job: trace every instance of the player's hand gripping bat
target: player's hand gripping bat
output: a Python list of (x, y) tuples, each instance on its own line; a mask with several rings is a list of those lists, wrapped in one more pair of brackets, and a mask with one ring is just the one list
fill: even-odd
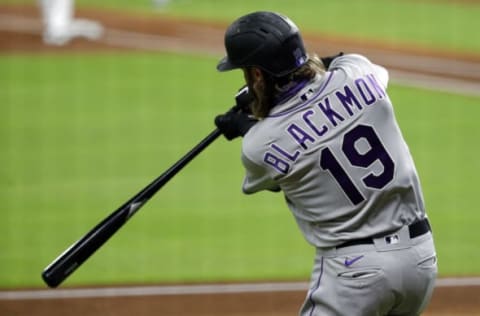
[[(58, 286), (62, 282), (80, 266), (138, 211), (146, 202), (176, 174), (209, 145), (222, 134), (219, 130), (215, 129), (186, 154), (167, 170), (152, 182), (104, 219), (79, 240), (73, 244), (44, 269), (41, 276), (48, 286), (53, 288)], [(236, 103), (232, 110), (237, 111), (244, 107), (251, 99), (248, 88), (244, 87), (235, 95)]]

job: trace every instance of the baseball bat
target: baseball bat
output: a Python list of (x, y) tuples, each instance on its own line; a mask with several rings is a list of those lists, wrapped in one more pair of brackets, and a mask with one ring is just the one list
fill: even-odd
[(49, 287), (55, 288), (79, 267), (139, 210), (146, 202), (176, 174), (209, 145), (222, 134), (219, 130), (215, 129), (192, 149), (162, 174), (112, 213), (66, 250), (44, 269), (42, 273), (42, 278)]
[(79, 267), (117, 231), (161, 188), (176, 174), (209, 145), (222, 134), (219, 130), (215, 129), (192, 149), (162, 174), (98, 224), (80, 239), (72, 245), (46, 267), (42, 273), (42, 278), (49, 287), (55, 288)]
[[(80, 239), (69, 247), (46, 267), (42, 273), (42, 278), (49, 287), (55, 288), (60, 284), (79, 267), (134, 215), (148, 200), (174, 176), (181, 170), (194, 158), (222, 134), (219, 130), (215, 129), (180, 159), (157, 178), (117, 209), (99, 223)], [(236, 104), (230, 111), (238, 111), (252, 100), (252, 96), (249, 92), (247, 87), (243, 86), (235, 96)]]

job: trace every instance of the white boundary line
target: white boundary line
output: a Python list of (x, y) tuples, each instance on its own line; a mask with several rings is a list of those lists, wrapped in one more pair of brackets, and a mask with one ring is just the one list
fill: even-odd
[(425, 88), (423, 89), (438, 91), (474, 96), (480, 96), (480, 83), (465, 81), (460, 79), (448, 78), (439, 76), (423, 74), (397, 70), (388, 70), (392, 78), (392, 82), (403, 86)]
[[(270, 283), (250, 283), (228, 284), (188, 285), (140, 286), (113, 287), (103, 288), (78, 288), (62, 289), (28, 290), (0, 291), (0, 300), (42, 300), (57, 299), (90, 298), (127, 297), (150, 296), (194, 295), (217, 294), (260, 293), (271, 292), (306, 292), (308, 288), (308, 282), (274, 282)], [(447, 287), (468, 286), (480, 287), (480, 277), (472, 277), (470, 278), (442, 278), (437, 280), (436, 285), (437, 288)]]
[(247, 293), (278, 292), (299, 291), (305, 291), (308, 287), (308, 283), (304, 282), (286, 282), (284, 283), (259, 283), (227, 284), (186, 285), (143, 286), (98, 288), (58, 289), (36, 290), (0, 291), (0, 300), (44, 299), (73, 298), (114, 297), (157, 296), (182, 295), (224, 294)]
[(223, 53), (222, 49), (217, 47), (205, 45), (201, 48), (197, 45), (192, 43), (187, 39), (170, 36), (166, 36), (155, 34), (147, 34), (123, 30), (108, 28), (104, 37), (98, 41), (116, 47), (120, 47), (152, 51), (185, 53), (187, 52), (191, 54), (197, 53), (200, 54), (206, 54), (212, 56), (221, 56)]

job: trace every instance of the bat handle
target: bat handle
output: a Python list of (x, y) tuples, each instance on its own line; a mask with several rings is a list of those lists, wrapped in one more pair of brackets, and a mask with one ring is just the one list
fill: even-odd
[[(148, 200), (155, 192), (165, 184), (174, 176), (181, 170), (194, 158), (213, 142), (222, 134), (219, 129), (215, 129), (187, 153), (168, 169), (158, 178), (153, 182), (148, 187), (138, 194), (134, 199)], [(149, 187), (156, 187), (156, 190), (150, 190)]]

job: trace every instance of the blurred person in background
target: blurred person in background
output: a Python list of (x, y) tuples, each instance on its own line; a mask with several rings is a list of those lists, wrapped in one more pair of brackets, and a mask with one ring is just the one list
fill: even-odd
[(81, 37), (93, 40), (98, 40), (103, 35), (104, 31), (103, 26), (98, 22), (86, 19), (75, 18), (74, 13), (75, 5), (74, 0), (38, 0), (41, 12), (43, 27), (43, 40), (45, 44), (62, 46), (66, 44), (76, 37)]

